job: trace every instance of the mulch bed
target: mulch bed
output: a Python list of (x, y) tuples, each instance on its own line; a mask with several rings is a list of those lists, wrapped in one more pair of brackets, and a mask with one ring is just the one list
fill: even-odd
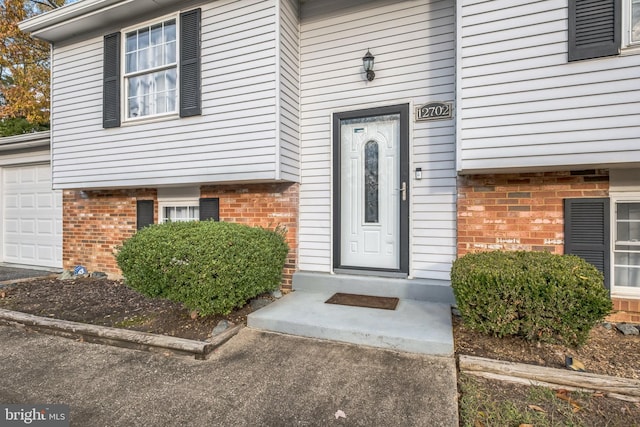
[(54, 278), (17, 283), (0, 289), (0, 308), (18, 311), (40, 316), (105, 326), (115, 327), (198, 340), (207, 340), (217, 323), (224, 319), (237, 324), (246, 322), (246, 316), (252, 311), (249, 304), (225, 316), (218, 315), (202, 317), (190, 312), (180, 304), (166, 300), (146, 297), (129, 288), (120, 281), (103, 279), (83, 278), (62, 281)]
[(571, 356), (585, 365), (586, 371), (592, 373), (636, 379), (640, 379), (640, 365), (637, 360), (640, 353), (640, 336), (625, 336), (614, 328), (608, 329), (601, 325), (596, 326), (590, 333), (589, 338), (585, 345), (578, 348), (572, 348), (561, 345), (531, 342), (527, 342), (521, 339), (509, 337), (499, 338), (472, 331), (467, 328), (459, 317), (453, 317), (455, 354), (463, 354), (500, 360), (530, 364), (555, 368), (565, 369), (565, 355)]

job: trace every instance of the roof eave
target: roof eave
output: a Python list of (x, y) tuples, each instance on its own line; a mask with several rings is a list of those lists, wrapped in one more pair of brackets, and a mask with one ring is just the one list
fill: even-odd
[(0, 138), (0, 151), (10, 151), (31, 148), (50, 146), (50, 131), (40, 131), (42, 132), (37, 132), (12, 136)]
[(35, 37), (50, 42), (54, 42), (65, 37), (71, 36), (80, 30), (84, 30), (85, 26), (79, 24), (91, 16), (122, 3), (128, 3), (134, 0), (81, 0), (81, 1), (67, 5), (22, 21), (19, 25), (20, 30), (30, 33)]
[(105, 29), (112, 30), (121, 26), (123, 22), (129, 21), (136, 17), (140, 17), (164, 11), (180, 9), (185, 4), (194, 5), (192, 1), (187, 2), (178, 0), (81, 0), (76, 2), (26, 20), (19, 24), (19, 28), (37, 38), (51, 43), (55, 43), (77, 37), (82, 37)]

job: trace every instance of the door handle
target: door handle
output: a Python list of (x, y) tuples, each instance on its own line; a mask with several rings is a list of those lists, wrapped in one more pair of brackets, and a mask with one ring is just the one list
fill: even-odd
[(402, 184), (400, 190), (400, 191), (402, 195), (402, 201), (406, 201), (406, 197), (407, 189), (406, 182), (402, 182)]

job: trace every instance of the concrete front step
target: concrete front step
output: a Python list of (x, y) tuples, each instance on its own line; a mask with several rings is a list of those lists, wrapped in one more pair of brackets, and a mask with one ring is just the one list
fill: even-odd
[(368, 275), (346, 274), (334, 274), (302, 271), (293, 274), (293, 288), (297, 291), (324, 292), (334, 293), (339, 292), (399, 298), (448, 304), (453, 305), (455, 301), (450, 281), (429, 279), (406, 279)]
[(331, 291), (316, 292), (297, 290), (248, 316), (248, 326), (252, 328), (308, 337), (338, 341), (407, 352), (445, 356), (452, 356), (454, 351), (450, 308), (450, 304), (428, 302), (409, 299), (401, 299), (396, 310), (389, 310), (326, 304), (325, 301), (335, 292)]

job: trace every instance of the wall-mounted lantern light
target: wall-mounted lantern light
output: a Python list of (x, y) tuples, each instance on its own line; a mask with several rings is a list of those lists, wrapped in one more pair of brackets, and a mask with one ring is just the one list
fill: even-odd
[(369, 81), (373, 81), (375, 77), (375, 74), (373, 70), (374, 64), (374, 57), (370, 52), (368, 49), (367, 52), (363, 58), (362, 57), (363, 62), (363, 66), (366, 73), (367, 80)]

